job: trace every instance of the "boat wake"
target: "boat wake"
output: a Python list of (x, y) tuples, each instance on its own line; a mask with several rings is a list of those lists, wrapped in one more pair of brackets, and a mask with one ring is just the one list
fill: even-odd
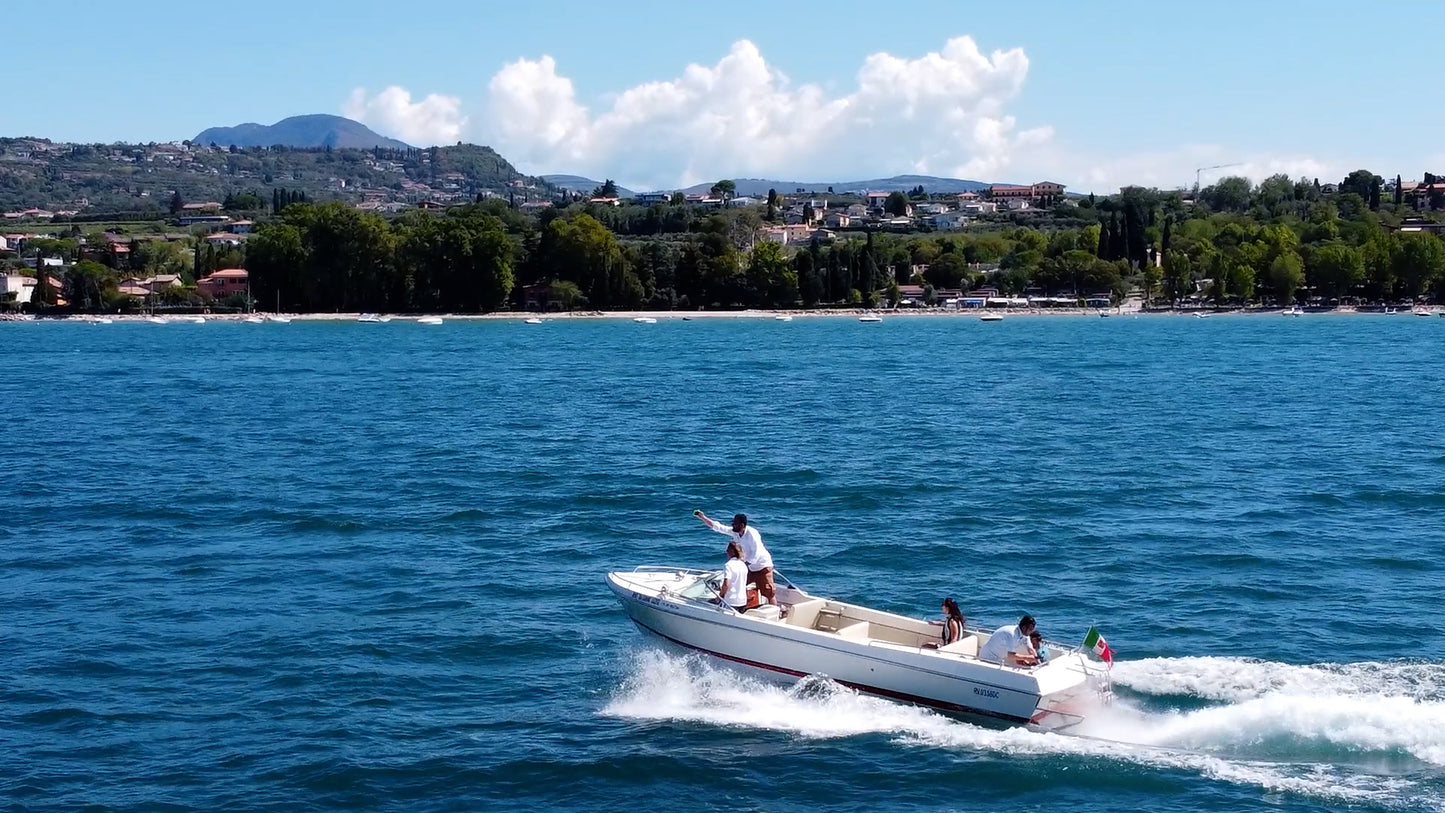
[(646, 649), (640, 652), (603, 713), (622, 718), (683, 721), (727, 727), (779, 731), (798, 737), (827, 739), (872, 734), (890, 735), (898, 746), (958, 749), (986, 756), (1062, 758), (1096, 770), (1100, 759), (1120, 765), (1188, 771), (1213, 780), (1324, 801), (1445, 811), (1445, 665), (1419, 662), (1295, 665), (1234, 658), (1180, 658), (1119, 662), (1114, 669), (1117, 701), (1068, 735), (981, 728), (923, 709), (861, 695), (822, 678), (810, 678), (790, 687), (759, 682), (716, 666), (707, 659)]

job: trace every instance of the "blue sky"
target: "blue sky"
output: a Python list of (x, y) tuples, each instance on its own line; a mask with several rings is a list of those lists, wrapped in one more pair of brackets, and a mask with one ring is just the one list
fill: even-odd
[[(397, 4), (257, 1), (228, 6), (150, 3), (121, 11), (101, 2), (7, 4), (1, 23), (12, 73), (0, 111), (0, 133), (79, 141), (179, 141), (207, 127), (317, 112), (350, 114), (381, 132), (416, 143), (490, 143), (527, 173), (568, 172), (615, 179), (634, 188), (662, 188), (726, 176), (841, 181), (913, 172), (1000, 181), (1058, 180), (1080, 190), (1109, 191), (1122, 184), (1187, 186), (1198, 166), (1229, 163), (1257, 179), (1274, 171), (1331, 178), (1362, 166), (1387, 175), (1445, 171), (1444, 112), (1428, 87), (1439, 71), (1433, 49), (1419, 40), (1445, 23), (1445, 4), (1422, 2), (1118, 3), (835, 3), (831, 4), (594, 2)], [(81, 21), (62, 36), (59, 20)]]

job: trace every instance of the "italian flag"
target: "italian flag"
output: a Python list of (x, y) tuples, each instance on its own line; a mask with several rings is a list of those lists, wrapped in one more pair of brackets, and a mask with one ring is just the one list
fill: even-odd
[(1104, 637), (1098, 631), (1096, 627), (1091, 627), (1086, 636), (1084, 643), (1084, 648), (1089, 649), (1097, 655), (1105, 662), (1112, 665), (1112, 652)]

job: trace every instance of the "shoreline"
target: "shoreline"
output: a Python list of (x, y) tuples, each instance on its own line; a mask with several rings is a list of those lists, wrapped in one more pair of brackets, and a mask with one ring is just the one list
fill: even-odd
[[(1098, 318), (1102, 312), (1112, 316), (1190, 317), (1282, 315), (1287, 308), (1192, 309), (1188, 310), (1145, 310), (1136, 303), (1127, 303), (1123, 307), (1106, 309), (1084, 308), (1018, 308), (953, 310), (937, 308), (895, 309), (828, 308), (725, 311), (658, 311), (640, 310), (616, 311), (530, 312), (377, 314), (387, 321), (412, 322), (429, 317), (438, 317), (445, 321), (500, 321), (535, 319), (550, 321), (626, 319), (651, 319), (673, 321), (732, 319), (798, 319), (851, 317), (977, 319), (987, 314), (1010, 318), (1087, 317)], [(58, 316), (37, 316), (29, 314), (0, 315), (0, 321), (25, 321), (88, 322), (103, 318), (116, 322), (144, 322), (154, 317), (149, 314), (77, 314)], [(1349, 307), (1303, 311), (1305, 315), (1416, 315), (1445, 316), (1445, 307), (1432, 307), (1386, 313)], [(320, 322), (358, 321), (363, 313), (282, 313), (288, 320)], [(253, 314), (159, 314), (162, 318), (176, 319), (200, 316), (208, 322), (241, 322), (258, 315), (270, 322), (270, 311)]]

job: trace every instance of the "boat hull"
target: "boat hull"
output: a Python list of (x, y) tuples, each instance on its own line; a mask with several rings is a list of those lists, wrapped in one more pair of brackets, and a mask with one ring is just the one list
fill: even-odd
[(921, 647), (868, 638), (855, 639), (771, 619), (736, 614), (727, 608), (679, 596), (677, 592), (629, 579), (630, 573), (613, 573), (607, 580), (629, 617), (644, 632), (671, 643), (780, 680), (795, 680), (819, 674), (852, 689), (886, 698), (923, 705), (992, 725), (1026, 725), (1047, 729), (1064, 728), (1082, 721), (1082, 706), (1094, 692), (1083, 657), (1071, 654), (1037, 670), (1016, 669)]

